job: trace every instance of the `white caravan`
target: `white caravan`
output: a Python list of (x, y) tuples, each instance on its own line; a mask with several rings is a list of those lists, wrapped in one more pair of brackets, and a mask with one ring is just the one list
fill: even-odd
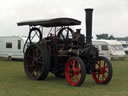
[(128, 41), (119, 41), (121, 42), (123, 47), (126, 54), (128, 54)]
[(97, 47), (99, 51), (99, 55), (102, 56), (104, 56), (108, 58), (109, 59), (119, 59), (124, 60), (124, 59), (126, 55), (125, 53), (122, 45), (121, 42), (120, 42), (116, 40), (96, 40), (92, 42), (95, 46), (96, 47)]
[(0, 57), (5, 57), (9, 59), (10, 60), (14, 58), (15, 59), (23, 59), (24, 58), (23, 49), (24, 44), (27, 38), (28, 37), (24, 37), (20, 36), (22, 37), (18, 36), (3, 36), (5, 37), (0, 37)]

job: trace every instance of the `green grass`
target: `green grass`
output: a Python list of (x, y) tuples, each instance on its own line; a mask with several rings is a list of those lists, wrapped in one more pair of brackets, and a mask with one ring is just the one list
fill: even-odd
[(0, 59), (0, 96), (128, 96), (128, 54), (127, 57), (125, 61), (112, 61), (113, 69), (113, 77), (111, 82), (107, 85), (100, 85), (95, 83), (91, 75), (87, 75), (86, 79), (82, 86), (78, 87), (69, 86), (66, 81), (67, 80), (63, 79), (55, 78), (54, 75), (50, 74), (49, 74), (48, 78), (44, 81), (39, 81), (29, 80), (24, 73), (23, 62), (19, 61), (7, 61), (7, 59)]

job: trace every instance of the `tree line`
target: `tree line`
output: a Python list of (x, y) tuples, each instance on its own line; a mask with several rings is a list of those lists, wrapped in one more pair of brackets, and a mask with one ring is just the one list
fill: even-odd
[(97, 34), (96, 37), (97, 39), (101, 39), (112, 40), (119, 40), (128, 41), (128, 36), (126, 37), (114, 37), (113, 35), (105, 34), (107, 33), (103, 33), (101, 34)]

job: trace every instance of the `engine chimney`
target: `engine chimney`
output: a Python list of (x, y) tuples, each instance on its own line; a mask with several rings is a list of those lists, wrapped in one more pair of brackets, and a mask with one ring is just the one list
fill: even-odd
[(90, 9), (85, 9), (86, 17), (86, 42), (87, 46), (92, 45), (92, 15), (93, 9), (89, 8)]

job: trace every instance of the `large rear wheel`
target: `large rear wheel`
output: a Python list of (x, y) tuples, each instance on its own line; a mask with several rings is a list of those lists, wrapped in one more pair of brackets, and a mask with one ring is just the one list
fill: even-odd
[(42, 45), (37, 44), (33, 44), (29, 46), (26, 51), (24, 59), (24, 67), (26, 75), (31, 79), (36, 80), (42, 80), (46, 78), (49, 72), (50, 68), (50, 56), (46, 47)]
[(67, 62), (65, 68), (65, 76), (67, 81), (69, 85), (75, 86), (79, 86), (84, 82), (86, 74), (86, 70), (85, 65), (81, 58), (77, 57), (71, 57)]
[(101, 84), (106, 84), (110, 82), (112, 77), (112, 65), (110, 61), (106, 58), (101, 56), (99, 56), (97, 62), (95, 66), (96, 67), (96, 71), (94, 72), (92, 72), (93, 79), (94, 79), (96, 83)]

